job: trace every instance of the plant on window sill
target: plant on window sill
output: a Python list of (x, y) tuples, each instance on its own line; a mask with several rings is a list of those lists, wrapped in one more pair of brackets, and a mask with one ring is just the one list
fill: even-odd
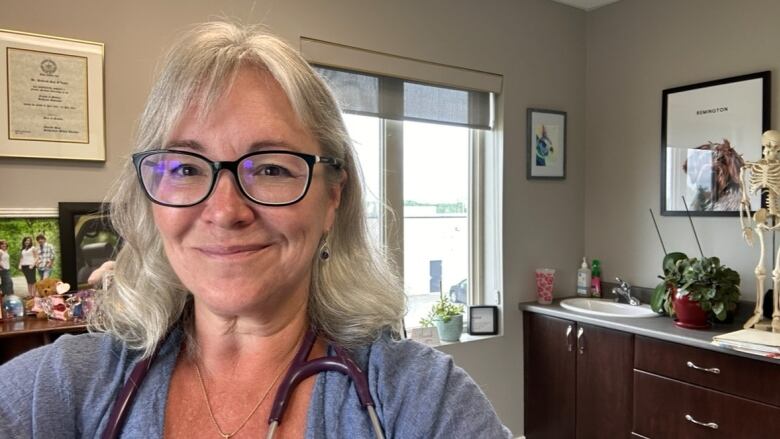
[(433, 304), (426, 317), (420, 320), (420, 324), (424, 327), (436, 326), (441, 341), (459, 341), (463, 326), (463, 314), (465, 309), (464, 305), (451, 302), (449, 298), (440, 293), (440, 298), (437, 302)]

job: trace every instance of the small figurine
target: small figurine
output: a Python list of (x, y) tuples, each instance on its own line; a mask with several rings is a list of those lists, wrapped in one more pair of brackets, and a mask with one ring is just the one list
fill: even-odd
[(89, 290), (81, 290), (71, 295), (66, 301), (69, 308), (71, 317), (74, 320), (81, 321), (86, 320), (93, 307), (95, 290), (87, 289)]

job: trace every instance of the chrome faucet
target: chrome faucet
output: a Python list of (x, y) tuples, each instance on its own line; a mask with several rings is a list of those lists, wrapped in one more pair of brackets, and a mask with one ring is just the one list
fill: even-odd
[(634, 306), (638, 306), (641, 304), (640, 301), (631, 295), (631, 285), (627, 282), (618, 277), (615, 277), (619, 284), (619, 286), (612, 288), (612, 294), (616, 296), (615, 298), (615, 302), (619, 302), (620, 297), (624, 297), (630, 305)]

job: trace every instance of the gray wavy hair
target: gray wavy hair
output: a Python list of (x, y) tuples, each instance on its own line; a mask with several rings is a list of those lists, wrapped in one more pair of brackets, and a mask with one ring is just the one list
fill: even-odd
[[(202, 117), (229, 88), (240, 68), (251, 67), (269, 73), (283, 89), (297, 115), (318, 141), (324, 155), (341, 158), (347, 175), (334, 225), (328, 236), (332, 256), (324, 263), (316, 256), (313, 261), (308, 311), (310, 322), (327, 338), (349, 349), (368, 344), (387, 328), (397, 333), (400, 329), (406, 303), (404, 294), (397, 276), (382, 253), (372, 245), (363, 202), (362, 179), (340, 111), (331, 91), (300, 55), (284, 42), (257, 27), (243, 26), (225, 22), (213, 22), (196, 25), (169, 50), (141, 118), (134, 151), (160, 148), (184, 112), (191, 108), (198, 108)], [(167, 258), (151, 212), (151, 205), (139, 184), (131, 161), (127, 160), (120, 176), (108, 195), (112, 222), (125, 243), (117, 258), (113, 285), (108, 294), (102, 295), (91, 323), (92, 328), (107, 332), (149, 356), (171, 327), (191, 311), (190, 294), (174, 272)]]

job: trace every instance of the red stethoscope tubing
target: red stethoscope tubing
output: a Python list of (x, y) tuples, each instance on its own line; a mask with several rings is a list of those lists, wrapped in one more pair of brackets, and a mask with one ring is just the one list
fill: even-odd
[[(384, 439), (382, 428), (375, 411), (375, 405), (369, 391), (367, 377), (344, 349), (338, 346), (333, 346), (336, 355), (307, 360), (317, 338), (315, 331), (311, 328), (306, 334), (302, 343), (284, 379), (280, 382), (268, 420), (269, 426), (267, 439), (272, 439), (281, 420), (288, 401), (298, 384), (308, 377), (326, 371), (334, 371), (342, 373), (349, 377), (353, 382), (361, 405), (367, 412), (377, 439)], [(101, 437), (105, 439), (113, 439), (118, 438), (132, 403), (139, 389), (159, 352), (160, 344), (151, 356), (137, 363), (118, 395), (112, 408), (106, 428)]]

